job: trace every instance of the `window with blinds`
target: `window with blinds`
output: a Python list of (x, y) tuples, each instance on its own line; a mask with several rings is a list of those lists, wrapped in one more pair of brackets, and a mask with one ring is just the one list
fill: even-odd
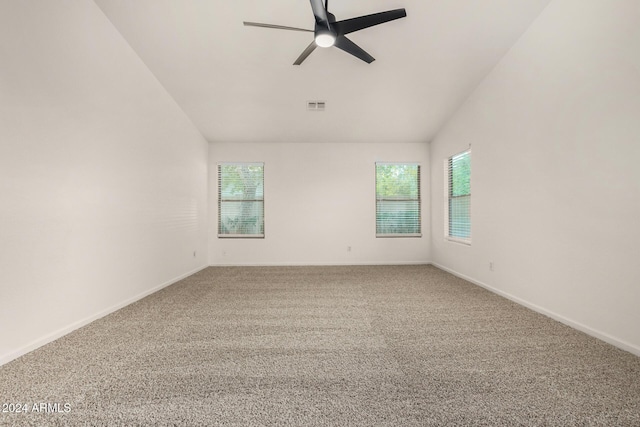
[(471, 168), (471, 149), (448, 158), (445, 162), (445, 178), (447, 199), (445, 217), (447, 220), (445, 224), (445, 236), (450, 239), (467, 243), (471, 243), (471, 212), (470, 208), (471, 200), (471, 190), (470, 186)]
[(218, 237), (250, 237), (259, 238), (264, 237), (264, 163), (219, 163), (218, 168)]
[(421, 237), (421, 232), (420, 169), (420, 165), (415, 163), (376, 163), (376, 237)]

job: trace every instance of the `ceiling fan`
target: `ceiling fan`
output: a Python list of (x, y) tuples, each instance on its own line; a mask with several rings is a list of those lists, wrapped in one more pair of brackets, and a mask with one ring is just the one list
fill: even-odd
[(334, 15), (328, 12), (328, 0), (325, 0), (324, 5), (322, 0), (309, 0), (315, 17), (315, 30), (269, 24), (250, 22), (243, 22), (245, 26), (251, 26), (294, 31), (313, 32), (315, 38), (296, 60), (293, 65), (299, 65), (319, 46), (324, 48), (334, 46), (368, 63), (374, 62), (374, 58), (345, 36), (350, 33), (407, 16), (405, 9), (398, 9), (362, 16), (341, 21), (337, 21)]

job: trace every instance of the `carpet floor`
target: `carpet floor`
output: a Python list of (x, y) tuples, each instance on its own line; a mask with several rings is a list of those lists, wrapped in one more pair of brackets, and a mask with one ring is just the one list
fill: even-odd
[[(0, 404), (10, 412), (0, 412), (0, 425), (45, 425), (96, 426), (104, 425), (359, 426), (493, 426), (566, 425), (640, 426), (640, 358), (527, 309), (431, 266), (341, 266), (329, 267), (211, 267), (0, 367)], [(27, 412), (15, 413), (16, 403), (24, 404)]]

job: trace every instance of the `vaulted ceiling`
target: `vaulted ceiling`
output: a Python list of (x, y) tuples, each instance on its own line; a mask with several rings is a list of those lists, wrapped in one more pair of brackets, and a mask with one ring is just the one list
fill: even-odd
[[(542, 11), (550, 0), (330, 0), (329, 9), (339, 20), (404, 7), (408, 17), (353, 33), (348, 37), (377, 59), (369, 65), (336, 48), (318, 49), (300, 66), (291, 65), (313, 38), (312, 33), (277, 30), (243, 26), (243, 21), (260, 22), (313, 29), (314, 19), (309, 0), (94, 0), (159, 81), (208, 140), (214, 142), (428, 142)], [(325, 112), (307, 111), (307, 101), (320, 100), (327, 102)]]

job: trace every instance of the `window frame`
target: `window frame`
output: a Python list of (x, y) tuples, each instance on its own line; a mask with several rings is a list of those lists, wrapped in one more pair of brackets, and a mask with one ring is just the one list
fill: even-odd
[[(375, 189), (375, 208), (376, 238), (422, 238), (422, 207), (421, 174), (422, 174), (420, 162), (392, 162), (380, 161), (374, 163)], [(379, 198), (377, 189), (378, 181), (378, 165), (394, 165), (417, 166), (417, 198), (399, 199), (391, 199)], [(416, 201), (418, 208), (418, 227), (419, 231), (416, 233), (378, 233), (378, 204), (382, 201), (386, 201), (391, 203), (396, 202), (407, 202)]]
[[(264, 194), (265, 170), (265, 166), (264, 162), (218, 162), (217, 167), (217, 206), (218, 210), (217, 215), (218, 222), (217, 227), (217, 237), (226, 239), (228, 238), (232, 239), (236, 238), (245, 239), (261, 239), (265, 238), (265, 199)], [(232, 199), (222, 200), (222, 175), (221, 171), (223, 166), (254, 166), (260, 166), (262, 169), (262, 199)], [(254, 233), (250, 234), (240, 233), (221, 233), (222, 223), (222, 206), (223, 202), (262, 202), (262, 213), (261, 217), (262, 221), (261, 227), (262, 233)]]
[[(472, 240), (471, 223), (472, 214), (471, 207), (472, 206), (471, 201), (472, 196), (471, 185), (471, 158), (472, 153), (470, 145), (469, 148), (453, 155), (444, 160), (444, 214), (444, 230), (445, 240), (466, 245), (471, 245)], [(469, 237), (451, 236), (451, 224), (452, 222), (450, 204), (451, 206), (451, 200), (455, 197), (469, 197)], [(469, 193), (463, 196), (453, 196), (452, 179), (452, 173), (453, 159), (464, 155), (466, 154), (469, 158)]]

